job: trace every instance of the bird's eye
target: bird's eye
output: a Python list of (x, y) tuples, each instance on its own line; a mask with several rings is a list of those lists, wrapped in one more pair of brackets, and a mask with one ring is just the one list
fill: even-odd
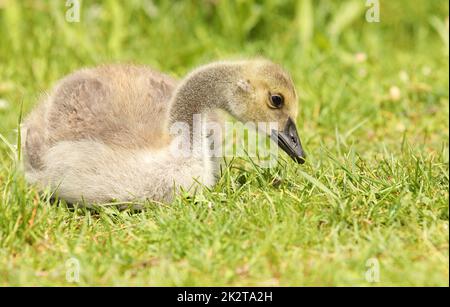
[(280, 108), (283, 106), (284, 102), (284, 97), (280, 94), (269, 94), (270, 106), (270, 107), (275, 108)]

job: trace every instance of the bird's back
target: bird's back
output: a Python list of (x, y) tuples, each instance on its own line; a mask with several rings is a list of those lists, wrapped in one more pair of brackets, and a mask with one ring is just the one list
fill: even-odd
[(110, 65), (89, 69), (84, 69), (76, 72), (62, 79), (38, 107), (32, 112), (23, 125), (24, 134), (24, 150), (29, 165), (33, 168), (43, 168), (40, 158), (47, 150), (57, 143), (65, 141), (72, 141), (93, 140), (112, 147), (128, 149), (137, 149), (144, 148), (149, 149), (162, 147), (168, 143), (167, 125), (169, 101), (177, 83), (175, 79), (163, 74), (142, 66), (124, 65)]

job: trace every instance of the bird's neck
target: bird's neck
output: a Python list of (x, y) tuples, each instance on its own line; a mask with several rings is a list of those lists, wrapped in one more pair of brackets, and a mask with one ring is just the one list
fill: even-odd
[(215, 109), (219, 109), (228, 110), (228, 104), (230, 99), (232, 99), (233, 84), (237, 77), (238, 69), (235, 65), (228, 63), (222, 63), (201, 68), (187, 76), (176, 91), (172, 99), (169, 117), (169, 128), (176, 123), (187, 124), (192, 131), (194, 124), (194, 119), (198, 118)]

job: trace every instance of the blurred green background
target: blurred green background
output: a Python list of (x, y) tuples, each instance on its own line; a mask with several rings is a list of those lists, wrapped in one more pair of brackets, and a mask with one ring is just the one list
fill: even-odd
[[(81, 1), (80, 22), (68, 22), (66, 0), (0, 0), (0, 204), (0, 284), (65, 284), (63, 262), (72, 254), (84, 263), (82, 282), (88, 284), (146, 283), (150, 278), (155, 284), (182, 285), (254, 285), (264, 281), (269, 285), (366, 284), (363, 278), (366, 260), (372, 256), (382, 260), (382, 283), (389, 285), (448, 285), (448, 152), (449, 12), (447, 0), (380, 0), (380, 22), (369, 23), (365, 17), (368, 8), (365, 0), (330, 1), (326, 0), (173, 1), (129, 0)], [(40, 96), (64, 75), (82, 67), (114, 62), (129, 62), (149, 65), (179, 78), (197, 66), (214, 60), (263, 56), (283, 65), (292, 75), (300, 95), (300, 113), (297, 121), (309, 162), (299, 170), (283, 166), (264, 174), (232, 170), (216, 188), (195, 203), (184, 198), (178, 199), (170, 208), (163, 207), (138, 215), (104, 212), (93, 222), (89, 212), (73, 213), (46, 204), (16, 176), (13, 154), (21, 105), (25, 114), (36, 104)], [(270, 185), (281, 175), (284, 180), (277, 189)], [(212, 215), (208, 207), (217, 204)]]
[[(328, 1), (277, 1), (166, 1), (132, 0), (122, 3), (114, 0), (104, 1), (80, 1), (80, 22), (66, 22), (66, 13), (72, 7), (68, 1), (26, 1), (0, 0), (1, 43), (0, 48), (0, 97), (9, 103), (9, 110), (17, 113), (19, 104), (23, 101), (25, 111), (29, 110), (43, 91), (48, 90), (57, 79), (81, 67), (114, 62), (129, 62), (146, 64), (179, 77), (196, 66), (216, 59), (263, 56), (282, 64), (294, 76), (301, 98), (301, 121), (317, 134), (323, 128), (330, 130), (338, 126), (345, 131), (368, 116), (374, 124), (389, 125), (387, 133), (395, 130), (391, 125), (407, 126), (411, 124), (408, 116), (397, 122), (386, 117), (417, 111), (413, 106), (415, 102), (432, 111), (441, 106), (438, 101), (448, 96), (448, 3), (444, 1), (380, 1), (380, 23), (370, 23), (365, 20), (366, 0)], [(15, 125), (16, 116), (3, 116), (0, 132), (8, 134), (8, 129)], [(393, 105), (385, 103), (390, 95), (401, 91), (401, 99)], [(420, 128), (428, 130), (443, 130), (426, 125)], [(355, 118), (347, 118), (350, 111)]]

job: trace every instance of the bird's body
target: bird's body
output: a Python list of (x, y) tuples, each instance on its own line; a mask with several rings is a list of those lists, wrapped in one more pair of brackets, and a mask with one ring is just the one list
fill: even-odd
[(170, 126), (179, 121), (186, 122), (192, 129), (192, 115), (198, 113), (212, 117), (216, 109), (223, 109), (233, 114), (234, 90), (229, 84), (241, 82), (235, 79), (240, 72), (240, 64), (229, 63), (200, 69), (181, 82), (166, 75), (142, 66), (112, 65), (80, 70), (62, 79), (29, 116), (22, 126), (26, 179), (41, 188), (50, 187), (62, 198), (70, 202), (102, 203), (117, 200), (121, 201), (144, 200), (169, 201), (180, 188), (190, 191), (199, 186), (211, 186), (216, 182), (217, 170), (216, 162), (204, 153), (204, 148), (192, 148), (194, 154), (187, 156), (174, 156), (170, 149), (174, 138), (170, 133)]

